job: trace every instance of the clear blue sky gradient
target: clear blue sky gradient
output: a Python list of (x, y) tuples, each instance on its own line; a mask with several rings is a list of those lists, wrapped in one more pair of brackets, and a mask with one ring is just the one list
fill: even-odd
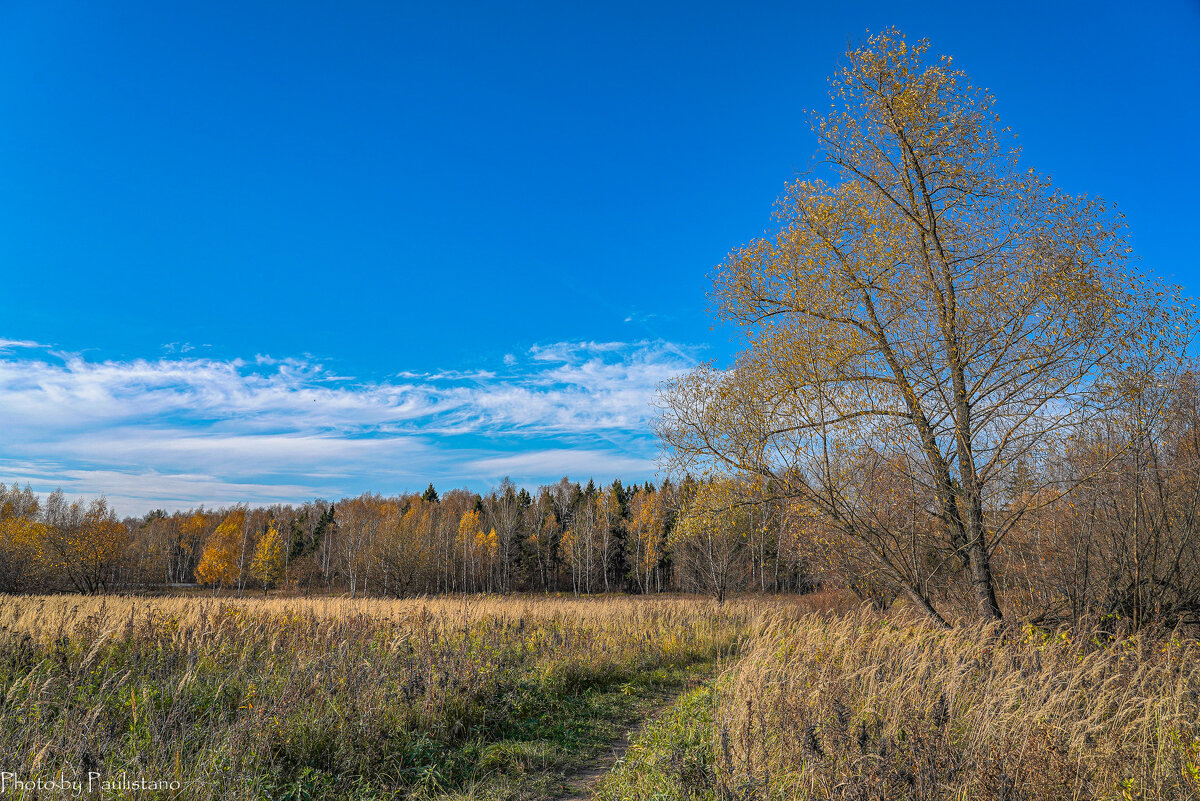
[(1148, 267), (1200, 295), (1194, 243), (1200, 181), (1200, 5), (1194, 2), (1116, 3), (439, 3), (79, 2), (11, 0), (0, 6), (0, 260), (0, 337), (32, 340), (97, 359), (159, 358), (166, 343), (192, 343), (213, 358), (311, 355), (339, 373), (374, 382), (403, 371), (491, 369), (507, 354), (551, 342), (657, 340), (706, 346), (718, 360), (731, 352), (725, 333), (710, 330), (706, 296), (711, 269), (732, 246), (762, 233), (783, 183), (809, 165), (814, 148), (803, 110), (827, 105), (826, 82), (847, 43), (890, 24), (931, 42), (997, 96), (1002, 119), (1019, 133), (1026, 160), (1066, 189), (1112, 199), (1128, 217), (1135, 249)]
[(0, 305), (3, 334), (120, 356), (149, 355), (168, 342), (210, 343), (221, 355), (317, 353), (356, 375), (463, 366), (521, 343), (640, 335), (690, 341), (707, 336), (706, 275), (730, 247), (760, 233), (784, 181), (806, 165), (814, 147), (802, 111), (825, 104), (825, 82), (847, 41), (892, 23), (930, 40), (997, 95), (1002, 117), (1020, 133), (1027, 159), (1066, 188), (1115, 200), (1130, 219), (1136, 248), (1148, 265), (1195, 290), (1196, 198), (1200, 180), (1200, 12), (1196, 3), (492, 3), (380, 3), (62, 2), (7, 2), (0, 14), (0, 155), (0, 250), (5, 276)]

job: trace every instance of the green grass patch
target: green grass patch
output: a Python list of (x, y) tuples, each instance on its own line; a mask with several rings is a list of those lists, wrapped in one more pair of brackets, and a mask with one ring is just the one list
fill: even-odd
[(642, 731), (609, 775), (602, 780), (596, 795), (597, 801), (710, 801), (715, 798), (713, 764), (713, 717), (715, 690), (711, 682), (683, 694), (673, 706)]
[(626, 733), (675, 696), (681, 689), (705, 680), (714, 672), (716, 661), (705, 661), (678, 668), (660, 668), (644, 672), (625, 681), (590, 688), (574, 694), (548, 697), (539, 714), (513, 726), (491, 732), (463, 749), (460, 756), (469, 767), (466, 779), (455, 790), (431, 796), (448, 801), (526, 801), (556, 797), (567, 790), (566, 778), (592, 761)]

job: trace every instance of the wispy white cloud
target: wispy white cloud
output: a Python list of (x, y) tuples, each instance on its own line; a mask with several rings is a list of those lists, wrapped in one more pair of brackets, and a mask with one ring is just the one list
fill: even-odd
[(578, 341), (580, 342), (563, 342), (546, 345), (535, 345), (529, 350), (530, 355), (534, 360), (545, 361), (574, 361), (580, 358), (600, 354), (626, 352), (632, 347), (643, 347), (651, 343), (643, 342), (634, 343), (618, 342), (610, 342)]
[(630, 456), (608, 450), (588, 450), (548, 449), (503, 456), (494, 456), (475, 460), (465, 465), (471, 473), (495, 480), (507, 476), (520, 480), (527, 477), (572, 476), (642, 476), (654, 470), (654, 459)]
[(203, 473), (165, 473), (144, 469), (122, 470), (87, 468), (65, 468), (57, 463), (0, 462), (0, 483), (30, 483), (40, 489), (58, 487), (68, 494), (89, 497), (104, 495), (114, 502), (121, 514), (139, 514), (154, 508), (177, 509), (203, 505), (211, 507), (227, 505), (238, 500), (253, 504), (270, 504), (294, 498), (332, 497), (337, 494), (335, 484), (306, 484), (260, 483), (245, 481), (228, 481)]
[(183, 354), (197, 349), (197, 347), (204, 348), (212, 347), (209, 345), (204, 345), (196, 346), (189, 342), (173, 342), (161, 345), (161, 350), (165, 353), (177, 353)]
[(0, 351), (15, 349), (19, 348), (23, 349), (42, 348), (51, 347), (31, 340), (18, 340), (8, 339), (0, 337)]
[(510, 353), (496, 370), (401, 372), (385, 382), (362, 382), (337, 374), (310, 356), (220, 360), (180, 352), (154, 360), (92, 361), (79, 354), (47, 351), (36, 343), (0, 339), (0, 480), (28, 480), (44, 491), (58, 485), (78, 494), (107, 493), (123, 512), (206, 503), (293, 501), (307, 497), (417, 488), (428, 480), (484, 484), (506, 474), (531, 483), (564, 475), (641, 478), (652, 471), (654, 447), (649, 434), (652, 398), (658, 383), (696, 364), (697, 349), (661, 341), (555, 343), (530, 347), (524, 359)]

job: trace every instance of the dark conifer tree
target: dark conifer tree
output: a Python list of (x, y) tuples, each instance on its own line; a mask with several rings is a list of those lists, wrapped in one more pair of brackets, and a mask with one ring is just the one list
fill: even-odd
[(627, 549), (628, 545), (628, 503), (629, 495), (618, 478), (613, 483), (611, 488), (618, 507), (618, 517), (611, 523), (610, 536), (613, 544), (609, 554), (607, 569), (615, 587), (629, 591), (632, 583), (629, 570)]
[(308, 509), (304, 508), (292, 520), (289, 533), (288, 548), (288, 561), (294, 560), (302, 556), (306, 550), (305, 534), (304, 530), (308, 520)]

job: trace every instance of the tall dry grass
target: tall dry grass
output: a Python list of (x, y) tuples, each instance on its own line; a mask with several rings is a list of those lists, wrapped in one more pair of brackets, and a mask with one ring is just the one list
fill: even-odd
[(1170, 632), (1114, 637), (1105, 634), (965, 628), (948, 632), (859, 612), (838, 617), (810, 615), (796, 621), (781, 621), (760, 636), (731, 671), (718, 695), (713, 746), (720, 797), (744, 799), (957, 799), (964, 801), (1032, 799), (1200, 799), (1200, 645)]
[(613, 685), (652, 670), (686, 665), (727, 653), (749, 629), (754, 614), (744, 609), (684, 599), (440, 599), (405, 601), (329, 599), (239, 600), (96, 598), (0, 596), (0, 768), (22, 778), (83, 776), (90, 772), (177, 781), (186, 789), (160, 796), (202, 799), (317, 798), (399, 798), (435, 795), (471, 778), (487, 742), (517, 735), (540, 718), (557, 714), (572, 696)]

